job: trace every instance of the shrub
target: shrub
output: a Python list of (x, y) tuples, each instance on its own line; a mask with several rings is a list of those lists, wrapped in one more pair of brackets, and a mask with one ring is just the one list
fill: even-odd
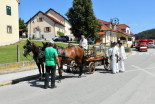
[(64, 33), (59, 31), (57, 31), (57, 34), (60, 36), (64, 36)]
[(42, 33), (42, 39), (44, 39), (44, 35)]
[(35, 36), (34, 33), (32, 38), (35, 39)]

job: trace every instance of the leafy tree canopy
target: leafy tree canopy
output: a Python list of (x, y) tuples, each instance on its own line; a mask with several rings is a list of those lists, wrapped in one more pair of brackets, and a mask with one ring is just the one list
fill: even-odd
[(139, 33), (135, 35), (136, 37), (136, 39), (142, 39), (140, 38), (151, 39), (155, 39), (155, 29), (149, 29), (151, 30), (147, 30)]
[(25, 21), (20, 18), (19, 19), (19, 29), (23, 29), (23, 32), (27, 32), (28, 30), (26, 27), (25, 23), (23, 22)]
[(92, 6), (92, 1), (90, 0), (74, 0), (73, 3), (73, 5), (66, 14), (67, 18), (68, 16), (69, 22), (70, 22), (72, 26), (71, 30), (73, 34), (77, 37), (81, 37), (79, 36), (83, 35), (88, 38), (89, 36), (89, 38), (93, 37), (94, 38), (98, 36), (97, 33), (100, 31), (101, 27), (101, 23), (99, 23), (94, 14), (94, 12)]

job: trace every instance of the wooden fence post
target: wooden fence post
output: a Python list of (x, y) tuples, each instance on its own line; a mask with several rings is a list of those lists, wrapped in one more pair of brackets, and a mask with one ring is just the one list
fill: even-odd
[(20, 54), (19, 43), (17, 46), (17, 62), (21, 61), (20, 60)]

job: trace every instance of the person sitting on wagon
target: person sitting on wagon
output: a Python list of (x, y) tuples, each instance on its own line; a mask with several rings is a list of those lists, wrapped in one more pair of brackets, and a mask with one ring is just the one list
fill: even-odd
[[(81, 38), (79, 46), (81, 46), (83, 50), (83, 51), (87, 50), (88, 46), (87, 38), (86, 40), (84, 35), (81, 35)], [(84, 54), (85, 56), (85, 51)]]

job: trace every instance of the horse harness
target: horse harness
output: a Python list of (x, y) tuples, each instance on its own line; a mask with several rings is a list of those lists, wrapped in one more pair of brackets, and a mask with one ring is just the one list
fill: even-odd
[(38, 47), (39, 49), (38, 55), (34, 55), (33, 57), (36, 62), (36, 63), (40, 63), (45, 61), (44, 51), (42, 51), (42, 47), (40, 46)]
[[(73, 60), (77, 59), (76, 58), (76, 53), (75, 54), (75, 58), (74, 58), (67, 56), (66, 55), (66, 48), (62, 47), (56, 47), (56, 49), (58, 53), (58, 57), (62, 57), (62, 62), (61, 62), (62, 64), (65, 58), (69, 58)], [(63, 51), (63, 53), (61, 53), (61, 48)], [(76, 52), (76, 49), (74, 45), (75, 51)]]

